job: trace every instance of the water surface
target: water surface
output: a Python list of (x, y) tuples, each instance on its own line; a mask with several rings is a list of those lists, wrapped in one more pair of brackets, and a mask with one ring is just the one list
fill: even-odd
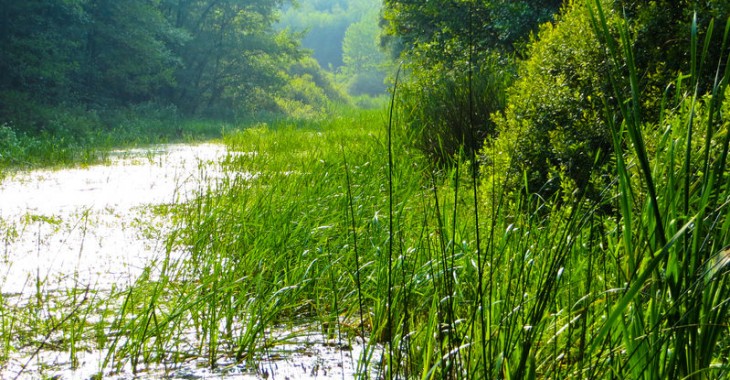
[(7, 177), (0, 184), (0, 236), (2, 240), (2, 262), (4, 269), (0, 275), (2, 294), (17, 294), (35, 287), (40, 280), (45, 289), (91, 286), (96, 289), (128, 283), (136, 277), (153, 256), (160, 252), (160, 237), (170, 226), (155, 220), (148, 206), (184, 201), (206, 189), (213, 178), (221, 174), (220, 161), (227, 154), (224, 146), (213, 144), (195, 145), (167, 145), (144, 149), (112, 152), (109, 164), (79, 168), (22, 172)]
[[(19, 172), (6, 177), (0, 184), (0, 287), (3, 300), (20, 307), (40, 292), (48, 294), (76, 289), (92, 289), (96, 297), (111, 289), (125, 289), (155, 260), (166, 254), (165, 236), (174, 227), (171, 221), (153, 212), (154, 206), (184, 202), (214, 187), (218, 179), (226, 175), (220, 163), (231, 154), (221, 144), (167, 145), (144, 149), (112, 152), (108, 164), (78, 168)], [(17, 348), (0, 368), (0, 378), (19, 378), (90, 379), (102, 371), (107, 379), (252, 379), (267, 378), (300, 379), (353, 377), (364, 345), (353, 342), (343, 342), (322, 337), (315, 326), (303, 325), (269, 329), (268, 334), (278, 341), (288, 341), (269, 350), (255, 368), (223, 359), (215, 371), (205, 367), (205, 360), (176, 363), (172, 368), (152, 367), (134, 376), (129, 367), (120, 373), (112, 373), (100, 367), (105, 355), (104, 350), (90, 349), (78, 353), (78, 366), (72, 370), (69, 353), (48, 348), (35, 352), (33, 347)], [(244, 172), (236, 176), (253, 177)], [(185, 256), (185, 251), (172, 253)]]

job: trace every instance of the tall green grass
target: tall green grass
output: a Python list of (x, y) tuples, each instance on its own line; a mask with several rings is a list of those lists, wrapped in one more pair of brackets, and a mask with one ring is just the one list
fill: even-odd
[[(688, 76), (680, 76), (673, 88), (677, 98), (664, 100), (665, 107), (656, 125), (643, 120), (640, 107), (642, 97), (627, 26), (623, 25), (616, 41), (606, 25), (603, 10), (597, 1), (594, 10), (594, 29), (605, 41), (607, 54), (616, 67), (611, 78), (618, 99), (627, 99), (618, 106), (624, 122), (612, 128), (617, 155), (622, 216), (623, 242), (628, 264), (625, 289), (619, 302), (610, 312), (607, 322), (602, 326), (592, 348), (609, 341), (608, 334), (622, 332), (628, 357), (621, 370), (636, 377), (701, 378), (727, 376), (728, 301), (730, 297), (727, 274), (728, 215), (727, 204), (728, 186), (726, 172), (728, 146), (726, 113), (727, 103), (728, 57), (723, 57), (724, 62), (704, 62), (711, 44), (727, 52), (730, 21), (726, 24), (723, 41), (710, 41), (714, 22), (710, 24), (706, 40), (700, 45), (696, 17), (692, 25), (690, 53), (691, 70)], [(717, 65), (717, 76), (710, 95), (698, 94), (701, 85), (698, 73), (702, 65)]]
[[(326, 120), (273, 120), (223, 136), (232, 154), (222, 163), (228, 175), (204, 188), (201, 196), (185, 204), (160, 207), (175, 227), (167, 239), (165, 253), (130, 287), (102, 296), (91, 289), (71, 290), (51, 298), (39, 290), (32, 297), (12, 303), (0, 294), (0, 362), (7, 361), (19, 343), (31, 348), (30, 359), (53, 343), (66, 353), (75, 367), (79, 352), (93, 346), (107, 351), (104, 367), (121, 370), (128, 364), (136, 373), (152, 363), (174, 365), (202, 357), (211, 369), (234, 360), (256, 368), (277, 346), (293, 337), (271, 331), (296, 330), (302, 323), (320, 330), (322, 337), (342, 349), (357, 343), (366, 346), (357, 368), (362, 378), (647, 378), (707, 379), (729, 377), (730, 333), (730, 191), (727, 161), (730, 145), (729, 63), (706, 61), (709, 48), (730, 46), (730, 24), (710, 23), (710, 28), (724, 27), (723, 41), (702, 40), (696, 23), (690, 32), (690, 70), (669, 85), (658, 120), (648, 120), (642, 113), (643, 94), (634, 60), (629, 25), (609, 26), (599, 1), (585, 2), (611, 67), (612, 101), (605, 101), (605, 119), (611, 126), (615, 166), (612, 186), (605, 188), (602, 199), (584, 199), (580, 190), (545, 199), (522, 191), (507, 193), (502, 183), (479, 183), (474, 165), (476, 156), (448, 151), (448, 157), (472, 158), (435, 171), (413, 146), (423, 131), (407, 129), (400, 109), (358, 111), (342, 109)], [(703, 66), (718, 65), (717, 80), (710, 87), (698, 82)], [(7, 126), (1, 127), (7, 151), (25, 148)], [(129, 121), (132, 135), (146, 126)], [(712, 88), (711, 94), (699, 94), (698, 88)], [(469, 89), (451, 87), (461, 95)]]
[[(109, 365), (178, 361), (190, 356), (205, 357), (212, 368), (224, 357), (255, 364), (284, 337), (268, 334), (272, 327), (312, 321), (331, 340), (365, 342), (366, 348), (359, 366), (361, 377), (408, 378), (720, 378), (728, 376), (730, 281), (727, 155), (729, 150), (727, 72), (719, 72), (711, 94), (698, 94), (695, 73), (702, 64), (711, 41), (699, 41), (692, 30), (693, 72), (679, 78), (658, 120), (644, 120), (641, 113), (642, 98), (627, 25), (610, 31), (598, 3), (590, 2), (596, 32), (600, 35), (614, 68), (611, 78), (616, 102), (606, 102), (605, 113), (613, 128), (615, 179), (600, 200), (583, 198), (581, 190), (547, 199), (522, 192), (506, 193), (500, 183), (484, 186), (468, 179), (474, 173), (467, 162), (435, 173), (410, 143), (419, 132), (405, 129), (397, 109), (388, 117), (381, 111), (348, 113), (323, 121), (281, 121), (226, 135), (225, 141), (233, 153), (225, 163), (228, 176), (195, 201), (169, 209), (178, 227), (168, 240), (170, 256), (155, 264), (162, 275), (143, 277), (129, 290), (112, 330), (121, 332), (110, 347)], [(176, 248), (188, 252), (181, 260), (173, 259)], [(196, 344), (182, 337), (194, 330)], [(727, 46), (729, 23), (721, 46)]]
[[(201, 355), (213, 367), (224, 356), (255, 364), (281, 337), (266, 335), (271, 327), (313, 320), (325, 336), (344, 342), (365, 334), (367, 347), (360, 368), (362, 377), (413, 378), (718, 378), (727, 375), (729, 286), (727, 273), (730, 220), (727, 216), (728, 187), (724, 161), (727, 153), (727, 125), (720, 110), (727, 109), (724, 80), (718, 82), (715, 96), (670, 99), (659, 123), (640, 122), (631, 106), (641, 95), (630, 93), (622, 123), (615, 125), (616, 186), (605, 190), (605, 202), (615, 206), (616, 214), (606, 214), (603, 202), (588, 202), (579, 191), (558, 200), (529, 195), (476, 192), (466, 164), (435, 174), (416, 152), (409, 149), (410, 132), (392, 128), (393, 162), (389, 163), (385, 116), (380, 111), (346, 115), (325, 122), (264, 125), (225, 137), (233, 152), (225, 164), (230, 175), (199, 199), (173, 209), (174, 220), (180, 225), (168, 244), (189, 250), (187, 259), (161, 261), (162, 277), (141, 279), (130, 291), (114, 328), (128, 333), (114, 343), (110, 362), (140, 364)], [(188, 348), (180, 337), (192, 328), (199, 344)], [(629, 50), (615, 53), (617, 62), (624, 62)], [(615, 81), (625, 80), (617, 70)]]

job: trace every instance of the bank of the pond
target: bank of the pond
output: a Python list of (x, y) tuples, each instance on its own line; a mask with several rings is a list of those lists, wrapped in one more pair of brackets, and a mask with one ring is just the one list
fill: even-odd
[[(713, 378), (728, 376), (728, 318), (730, 294), (728, 179), (723, 165), (706, 174), (693, 171), (673, 146), (654, 146), (658, 162), (674, 163), (655, 166), (656, 174), (629, 173), (626, 165), (618, 171), (621, 186), (606, 187), (603, 199), (587, 199), (578, 190), (546, 198), (523, 192), (506, 192), (496, 178), (486, 187), (464, 163), (435, 171), (413, 147), (411, 131), (389, 121), (384, 111), (350, 113), (320, 121), (283, 121), (225, 134), (226, 153), (212, 169), (197, 169), (202, 180), (194, 196), (166, 201), (152, 214), (168, 228), (139, 223), (160, 249), (133, 281), (104, 293), (77, 286), (50, 296), (32, 289), (22, 305), (4, 294), (0, 322), (5, 369), (18, 369), (52, 348), (68, 358), (61, 366), (77, 367), (89, 350), (103, 376), (179, 377), (276, 376), (293, 367), (304, 376), (396, 378), (556, 378), (667, 377), (685, 370), (674, 364), (677, 354), (697, 356), (698, 362), (687, 364)], [(60, 369), (37, 360), (32, 375), (54, 376)], [(643, 175), (652, 175), (663, 196), (651, 199)], [(686, 123), (677, 122), (670, 141), (687, 139)], [(626, 151), (617, 157), (632, 161), (636, 153)], [(684, 178), (695, 178), (705, 185), (692, 187)], [(676, 199), (687, 198), (684, 210), (676, 208)], [(317, 358), (302, 367), (303, 356)], [(657, 240), (658, 228), (667, 240)]]
[(173, 336), (156, 327), (157, 348), (165, 347), (153, 361), (148, 354), (128, 350), (137, 338), (133, 326), (148, 309), (136, 303), (155, 293), (155, 284), (168, 287), (157, 301), (162, 321), (175, 292), (191, 284), (192, 273), (182, 271), (190, 255), (190, 248), (174, 238), (184, 226), (169, 211), (217, 193), (231, 183), (257, 183), (259, 175), (254, 169), (230, 170), (230, 164), (251, 157), (267, 156), (272, 152), (230, 151), (221, 144), (177, 144), (108, 152), (106, 164), (53, 170), (15, 171), (0, 182), (0, 220), (4, 269), (0, 277), (0, 377), (26, 379), (155, 378), (251, 379), (272, 376), (311, 378), (350, 376), (357, 372), (363, 349), (362, 338), (321, 332), (319, 324), (301, 320), (270, 324), (253, 315), (235, 322), (243, 329), (248, 319), (262, 324), (255, 349), (240, 358), (221, 347), (214, 366), (206, 354), (198, 349), (206, 338), (188, 316), (183, 316)]
[[(194, 144), (219, 139), (228, 131), (256, 123), (258, 119), (265, 120), (275, 117), (270, 115), (260, 115), (249, 120), (237, 122), (188, 118), (183, 117), (173, 112), (148, 114), (122, 109), (108, 112), (103, 118), (93, 111), (83, 112), (75, 109), (76, 115), (69, 119), (60, 118), (48, 123), (53, 126), (16, 126), (11, 123), (0, 123), (0, 178), (15, 171), (45, 168), (66, 168), (81, 165), (96, 165), (104, 163), (112, 152), (119, 149), (132, 150), (145, 146), (183, 144)], [(64, 114), (64, 109), (57, 109), (55, 113)]]

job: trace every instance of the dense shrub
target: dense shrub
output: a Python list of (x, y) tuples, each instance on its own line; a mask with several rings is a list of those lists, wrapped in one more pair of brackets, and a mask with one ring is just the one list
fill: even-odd
[[(520, 64), (519, 79), (508, 91), (508, 105), (504, 113), (494, 115), (498, 137), (490, 143), (491, 147), (485, 154), (488, 165), (499, 164), (490, 171), (498, 176), (506, 172), (508, 185), (513, 188), (527, 184), (528, 191), (549, 195), (557, 191), (564, 180), (570, 180), (579, 188), (585, 187), (590, 181), (597, 153), (601, 152), (601, 157), (607, 157), (612, 148), (609, 130), (603, 119), (603, 101), (611, 92), (608, 77), (608, 64), (599, 42), (591, 28), (589, 12), (581, 1), (565, 9), (557, 24), (546, 24), (542, 26), (537, 39), (530, 44), (529, 51), (530, 58)], [(615, 23), (618, 18), (615, 14), (609, 13), (609, 23)]]
[(700, 94), (709, 91), (716, 78), (717, 68), (720, 63), (720, 72), (724, 71), (725, 58), (730, 51), (721, 51), (720, 47), (724, 31), (725, 22), (730, 14), (730, 2), (723, 0), (711, 0), (707, 1), (687, 0), (680, 1), (662, 0), (647, 2), (638, 2), (630, 0), (620, 1), (622, 11), (627, 13), (636, 38), (634, 46), (636, 65), (642, 70), (645, 93), (653, 96), (643, 105), (649, 116), (656, 116), (656, 110), (660, 107), (658, 103), (667, 85), (675, 80), (678, 73), (691, 74), (692, 68), (690, 57), (691, 32), (692, 24), (696, 23), (699, 41), (703, 41), (707, 35), (710, 23), (714, 20), (716, 24), (710, 37), (713, 43), (708, 50), (704, 66), (695, 68)]
[(387, 93), (387, 86), (384, 81), (384, 73), (377, 71), (366, 71), (357, 73), (350, 77), (347, 84), (348, 93), (354, 96), (363, 95), (368, 95), (375, 96)]
[(469, 156), (480, 149), (485, 138), (492, 135), (495, 129), (489, 114), (503, 109), (505, 102), (504, 90), (513, 79), (513, 59), (520, 55), (523, 43), (540, 23), (550, 20), (562, 1), (514, 1), (492, 0), (461, 1), (439, 0), (422, 2), (390, 0), (384, 2), (382, 26), (385, 30), (380, 42), (405, 60), (406, 71), (413, 73), (402, 92), (405, 99), (406, 122), (421, 134), (417, 143), (436, 164), (450, 162), (461, 149)]
[(417, 146), (424, 152), (438, 165), (448, 164), (461, 153), (466, 154), (467, 159), (472, 153), (480, 150), (486, 137), (494, 133), (495, 127), (488, 116), (492, 113), (502, 110), (505, 104), (505, 91), (513, 76), (510, 62), (495, 55), (491, 55), (480, 59), (471, 76), (465, 63), (449, 68), (438, 66), (432, 69), (414, 73), (399, 90), (402, 106), (406, 114), (406, 121), (411, 129), (417, 131)]
[[(13, 163), (13, 158), (19, 156), (22, 149), (15, 132), (11, 126), (5, 123), (0, 124), (0, 164), (8, 164)], [(1, 175), (0, 179), (2, 179)]]
[[(628, 82), (622, 78), (627, 74), (625, 66), (611, 69), (605, 42), (598, 39), (592, 25), (590, 13), (585, 2), (568, 2), (555, 24), (544, 24), (528, 48), (528, 59), (520, 63), (519, 78), (508, 92), (508, 105), (505, 112), (494, 116), (498, 137), (490, 142), (485, 156), (489, 172), (498, 176), (507, 172), (505, 179), (511, 189), (522, 188), (548, 196), (561, 189), (571, 191), (576, 188), (588, 191), (588, 196), (596, 196), (606, 185), (613, 145), (605, 116), (620, 126), (622, 119), (618, 111), (605, 115), (606, 109), (615, 109), (616, 94), (612, 86), (609, 73), (613, 72), (617, 85), (627, 87), (620, 92), (628, 93)], [(639, 86), (644, 96), (639, 106), (646, 122), (658, 120), (662, 98), (678, 72), (688, 74), (693, 70), (689, 52), (693, 9), (704, 11), (697, 21), (700, 32), (714, 17), (727, 17), (727, 7), (715, 2), (694, 6), (671, 4), (664, 2), (632, 3), (601, 0), (609, 30), (616, 30), (618, 24), (625, 21), (632, 32), (629, 37), (635, 57)], [(718, 43), (708, 47), (705, 67), (696, 67), (698, 90), (702, 93), (710, 88), (722, 53)], [(700, 41), (705, 36), (699, 32)]]
[(308, 76), (309, 80), (313, 82), (318, 87), (323, 91), (327, 98), (336, 102), (346, 102), (346, 95), (336, 86), (331, 74), (322, 69), (319, 64), (314, 58), (308, 57), (304, 57), (291, 64), (288, 70), (288, 74), (293, 77), (299, 77)]
[(287, 72), (280, 74), (287, 79), (285, 84), (276, 92), (274, 99), (274, 111), (285, 114), (291, 117), (298, 117), (309, 119), (320, 117), (324, 115), (331, 104), (336, 103), (349, 103), (348, 97), (337, 85), (332, 75), (321, 68), (316, 60), (310, 57), (306, 57), (292, 63), (288, 68)]

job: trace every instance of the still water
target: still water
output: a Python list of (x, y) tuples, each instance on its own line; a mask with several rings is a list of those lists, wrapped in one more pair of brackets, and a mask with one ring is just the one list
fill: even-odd
[(133, 280), (153, 256), (159, 253), (160, 238), (169, 226), (155, 220), (147, 206), (181, 202), (203, 191), (222, 172), (219, 163), (226, 154), (224, 146), (212, 144), (198, 145), (172, 145), (112, 153), (109, 164), (84, 168), (53, 170), (40, 170), (15, 174), (5, 179), (0, 185), (0, 228), (2, 271), (0, 277), (2, 294), (19, 294), (41, 281), (45, 289), (91, 286), (96, 289), (103, 289), (116, 284), (123, 285)]
[[(131, 284), (149, 264), (165, 252), (165, 236), (173, 227), (170, 222), (152, 212), (153, 206), (183, 202), (214, 187), (217, 180), (226, 175), (221, 163), (229, 154), (223, 145), (202, 144), (198, 145), (168, 145), (145, 149), (112, 152), (108, 164), (81, 168), (54, 170), (38, 170), (11, 174), (0, 182), (0, 287), (2, 298), (9, 302), (26, 299), (39, 292), (50, 294), (71, 289), (89, 288), (98, 291), (123, 288)], [(34, 379), (39, 378), (68, 379), (90, 379), (102, 372), (107, 379), (246, 379), (269, 378), (296, 379), (353, 377), (362, 347), (354, 343), (344, 350), (321, 337), (314, 327), (303, 326), (268, 333), (288, 336), (289, 346), (278, 347), (258, 368), (245, 368), (233, 362), (219, 371), (211, 371), (195, 361), (170, 368), (152, 368), (141, 374), (133, 375), (129, 372), (110, 374), (99, 367), (105, 354), (102, 350), (81, 353), (79, 366), (72, 370), (67, 353), (44, 349), (31, 354), (18, 348), (0, 368), (0, 378)]]

